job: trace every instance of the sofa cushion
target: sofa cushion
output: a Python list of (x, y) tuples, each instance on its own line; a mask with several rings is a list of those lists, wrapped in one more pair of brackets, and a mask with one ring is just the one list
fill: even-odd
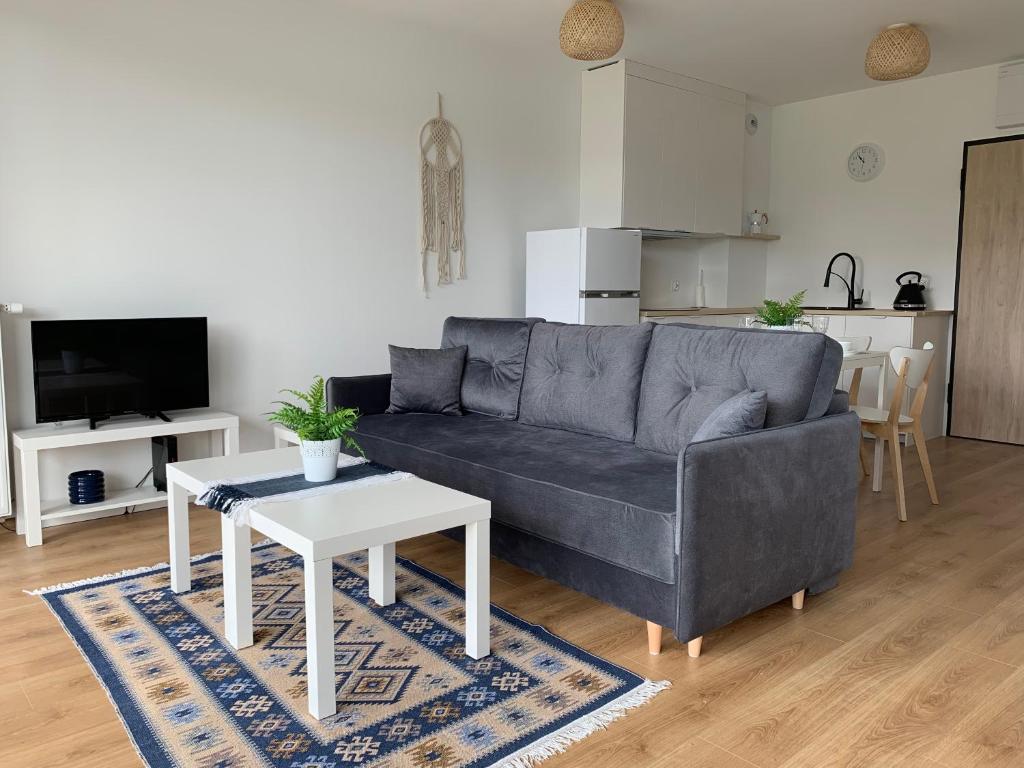
[(468, 351), (461, 387), (461, 402), (464, 410), (510, 419), (517, 418), (524, 367), (531, 330), (539, 320), (535, 318), (480, 318), (448, 317), (444, 324), (441, 344), (442, 348), (466, 346)]
[(717, 407), (700, 426), (693, 435), (691, 442), (697, 442), (741, 434), (762, 429), (764, 425), (767, 401), (766, 393), (762, 391), (744, 391), (730, 398)]
[(396, 414), (413, 412), (461, 416), (460, 399), (460, 389), (466, 353), (466, 346), (443, 349), (414, 349), (389, 345), (391, 369), (390, 404), (385, 413)]
[(636, 424), (636, 412), (642, 371), (653, 325), (649, 323), (631, 326), (587, 326), (540, 323), (533, 328), (526, 363), (519, 419), (524, 424), (557, 428), (625, 441), (633, 441)]
[(645, 422), (644, 427), (637, 430), (636, 445), (641, 448), (675, 455), (693, 440), (695, 434), (701, 426), (716, 410), (719, 406), (728, 401), (741, 391), (729, 386), (711, 385), (698, 385), (688, 392), (681, 392), (677, 386), (649, 388), (647, 392), (647, 410), (654, 409), (665, 414), (656, 422)]
[[(654, 330), (644, 370), (637, 420), (637, 445), (672, 453), (686, 447), (679, 426), (679, 415), (685, 411), (684, 402), (694, 391), (707, 387), (722, 387), (738, 392), (744, 390), (764, 390), (767, 396), (765, 427), (779, 426), (821, 416), (827, 411), (840, 371), (842, 352), (838, 343), (819, 333), (724, 328), (679, 324), (659, 324)], [(681, 442), (673, 444), (673, 435)]]
[(437, 415), (363, 416), (356, 436), (369, 458), (415, 474), (427, 480), (491, 500), (493, 518), (506, 525), (666, 583), (675, 582), (675, 526), (677, 459), (643, 450), (630, 444), (561, 430), (537, 427), (477, 414), (467, 414), (459, 420)]

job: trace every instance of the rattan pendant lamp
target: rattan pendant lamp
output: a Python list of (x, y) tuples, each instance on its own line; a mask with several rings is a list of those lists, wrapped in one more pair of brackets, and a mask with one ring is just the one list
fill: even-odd
[(905, 23), (898, 23), (883, 30), (870, 42), (865, 59), (865, 73), (872, 79), (880, 81), (891, 81), (905, 79), (918, 75), (926, 69), (930, 60), (930, 43), (925, 33), (915, 26)]
[(611, 0), (578, 0), (566, 13), (561, 24), (559, 37), (561, 50), (571, 58), (584, 61), (593, 61), (611, 58), (620, 50), (624, 36), (623, 20), (620, 13)]

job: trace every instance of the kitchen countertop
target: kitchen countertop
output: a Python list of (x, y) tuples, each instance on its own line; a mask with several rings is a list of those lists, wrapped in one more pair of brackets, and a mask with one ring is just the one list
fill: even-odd
[[(911, 317), (948, 316), (952, 315), (952, 310), (937, 309), (917, 310), (895, 310), (891, 308), (861, 309), (856, 310), (836, 309), (823, 309), (805, 308), (805, 314), (812, 315), (837, 315), (854, 316), (858, 315), (896, 317)], [(759, 308), (755, 307), (735, 307), (731, 308), (711, 307), (704, 308), (660, 309), (641, 309), (641, 317), (672, 317), (755, 314)]]

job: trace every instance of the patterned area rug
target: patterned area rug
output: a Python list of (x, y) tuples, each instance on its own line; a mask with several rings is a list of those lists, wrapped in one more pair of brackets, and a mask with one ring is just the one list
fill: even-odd
[(220, 555), (194, 558), (192, 592), (174, 595), (165, 565), (38, 590), (102, 681), (141, 757), (149, 766), (331, 768), (356, 765), (377, 768), (452, 768), (466, 766), (528, 766), (556, 753), (650, 699), (669, 684), (649, 681), (584, 651), (494, 606), (492, 614), (492, 655), (477, 661), (464, 654), (464, 596), (460, 587), (402, 557), (397, 562), (397, 603), (382, 609), (368, 598), (365, 552), (334, 560), (338, 714), (319, 723), (307, 713), (302, 559), (282, 546), (264, 545), (253, 550), (254, 646), (235, 652), (224, 639)]

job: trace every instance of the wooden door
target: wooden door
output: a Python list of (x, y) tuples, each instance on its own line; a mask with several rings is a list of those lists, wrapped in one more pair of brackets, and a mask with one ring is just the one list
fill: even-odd
[(954, 354), (949, 433), (954, 436), (1024, 444), (1024, 135), (965, 144), (965, 154), (954, 342)]

